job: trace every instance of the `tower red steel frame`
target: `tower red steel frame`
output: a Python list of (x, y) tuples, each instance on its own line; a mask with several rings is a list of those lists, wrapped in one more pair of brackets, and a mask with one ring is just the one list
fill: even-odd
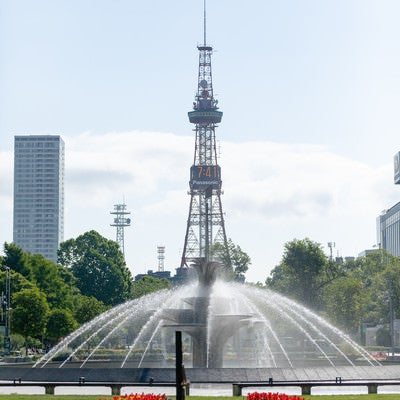
[(218, 101), (214, 99), (212, 80), (212, 70), (211, 65), (212, 47), (205, 44), (205, 34), (204, 36), (204, 45), (198, 46), (199, 54), (198, 82), (197, 91), (193, 105), (193, 110), (188, 113), (189, 121), (195, 125), (195, 145), (193, 165), (191, 166), (189, 186), (190, 202), (185, 239), (181, 262), (181, 267), (188, 267), (190, 263), (200, 258), (209, 259), (211, 247), (216, 243), (226, 244), (227, 240), (221, 198), (222, 191), (221, 168), (218, 164), (215, 133), (215, 129), (222, 118), (223, 113), (218, 110)]

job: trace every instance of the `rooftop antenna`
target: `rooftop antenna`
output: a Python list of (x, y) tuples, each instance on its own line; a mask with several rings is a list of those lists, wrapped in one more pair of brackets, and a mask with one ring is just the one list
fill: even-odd
[(206, 46), (206, 0), (204, 0), (204, 46)]

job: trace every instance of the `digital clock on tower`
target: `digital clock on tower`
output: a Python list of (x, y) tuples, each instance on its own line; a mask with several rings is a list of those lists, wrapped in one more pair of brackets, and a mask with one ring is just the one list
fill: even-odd
[(201, 189), (206, 187), (219, 188), (221, 183), (221, 169), (219, 165), (193, 165), (191, 168), (191, 172), (190, 176), (191, 176), (190, 182), (193, 189)]

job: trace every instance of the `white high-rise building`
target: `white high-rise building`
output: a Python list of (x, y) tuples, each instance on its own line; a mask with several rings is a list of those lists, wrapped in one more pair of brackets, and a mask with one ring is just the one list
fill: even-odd
[(61, 137), (57, 135), (22, 135), (15, 136), (14, 149), (14, 204), (13, 227), (13, 241), (25, 251), (35, 254), (39, 253), (51, 260), (57, 261), (57, 252), (59, 245), (63, 240), (64, 230), (64, 143)]

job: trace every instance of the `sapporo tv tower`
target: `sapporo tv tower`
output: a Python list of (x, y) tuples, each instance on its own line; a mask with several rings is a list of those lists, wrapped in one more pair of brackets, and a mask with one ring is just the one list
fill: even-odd
[(212, 47), (206, 44), (206, 5), (204, 0), (204, 44), (197, 47), (199, 51), (199, 62), (197, 91), (193, 105), (193, 111), (188, 112), (189, 120), (194, 125), (195, 139), (194, 161), (190, 169), (190, 200), (189, 213), (181, 262), (181, 267), (188, 267), (190, 263), (201, 258), (208, 261), (210, 256), (210, 250), (215, 243), (227, 244), (227, 241), (221, 199), (222, 189), (221, 168), (218, 164), (216, 146), (215, 129), (222, 118), (223, 113), (217, 107), (218, 101), (214, 99), (212, 80), (212, 70), (211, 65)]

